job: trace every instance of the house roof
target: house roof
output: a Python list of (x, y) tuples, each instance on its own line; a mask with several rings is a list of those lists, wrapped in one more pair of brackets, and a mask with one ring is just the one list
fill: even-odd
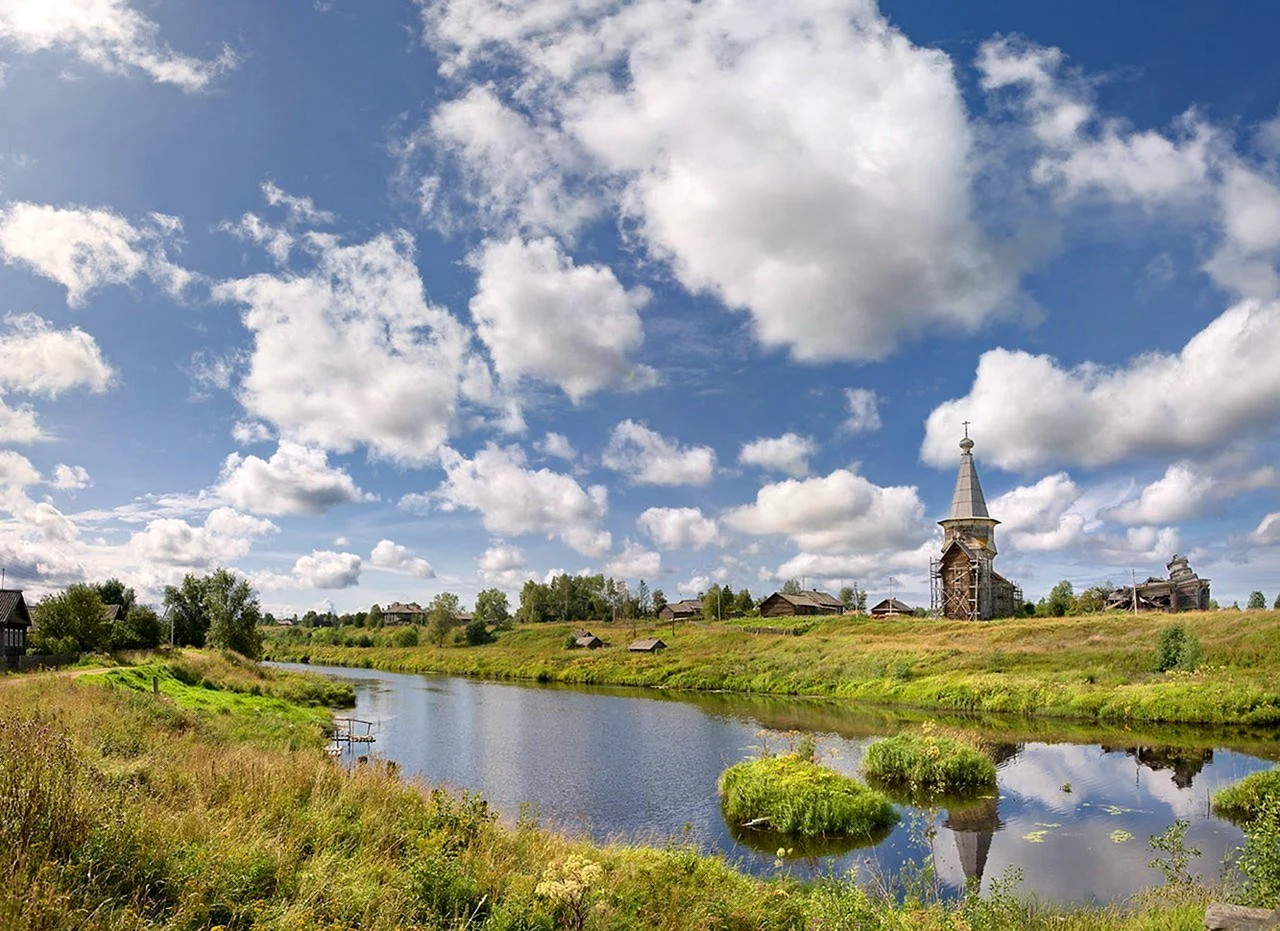
[(5, 589), (0, 591), (0, 625), (29, 627), (32, 622), (21, 590), (11, 590)]
[(666, 645), (661, 639), (638, 639), (630, 644), (629, 650), (634, 651), (651, 651), (657, 649), (665, 648)]
[(951, 505), (947, 520), (990, 519), (972, 455), (973, 441), (966, 437), (961, 443), (962, 454)]
[(603, 645), (603, 641), (597, 636), (590, 634), (586, 634), (582, 636), (575, 637), (575, 645), (581, 647), (588, 647), (596, 644)]
[(828, 593), (816, 590), (805, 590), (797, 593), (775, 592), (770, 598), (780, 598), (795, 606), (807, 606), (843, 608), (843, 603)]
[(695, 599), (685, 599), (680, 601), (672, 603), (668, 603), (665, 607), (669, 608), (674, 612), (691, 611), (696, 613), (702, 611), (702, 602)]
[(414, 613), (423, 613), (422, 607), (415, 602), (406, 604), (399, 602), (393, 602), (382, 610), (384, 614), (391, 613), (395, 614)]
[(878, 611), (902, 613), (911, 613), (915, 610), (910, 606), (895, 598), (892, 598), (881, 601), (870, 609), (873, 613)]
[(120, 620), (123, 612), (122, 606), (115, 604), (104, 604), (106, 620), (113, 622)]

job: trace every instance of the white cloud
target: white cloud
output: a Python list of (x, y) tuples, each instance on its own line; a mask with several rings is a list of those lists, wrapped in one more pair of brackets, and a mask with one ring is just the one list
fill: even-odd
[(68, 51), (86, 63), (109, 73), (143, 72), (159, 83), (172, 84), (187, 92), (204, 91), (215, 78), (236, 66), (237, 60), (231, 49), (224, 45), (219, 55), (210, 61), (178, 54), (159, 38), (159, 27), (124, 0), (5, 0), (0, 6), (0, 41), (27, 53), (49, 50)]
[(839, 469), (826, 476), (800, 480), (791, 479), (761, 487), (754, 503), (731, 510), (724, 515), (724, 522), (735, 529), (752, 534), (786, 536), (802, 550), (813, 553), (838, 555), (859, 552), (884, 552), (916, 546), (929, 532), (924, 523), (924, 506), (914, 487), (899, 486), (881, 487), (847, 470)]
[(1051, 463), (1097, 466), (1114, 463), (1133, 456), (1166, 452), (1188, 453), (1215, 448), (1280, 423), (1280, 307), (1280, 302), (1243, 301), (1228, 310), (1191, 339), (1178, 354), (1147, 353), (1116, 369), (1088, 363), (1067, 370), (1049, 356), (997, 348), (982, 354), (972, 388), (965, 397), (942, 403), (928, 416), (921, 456), (930, 465), (951, 465), (955, 460), (955, 444), (962, 420), (973, 421), (979, 456), (1001, 468), (1024, 470)]
[(296, 238), (285, 228), (272, 225), (253, 213), (246, 213), (236, 222), (225, 221), (218, 225), (218, 229), (234, 236), (241, 241), (253, 243), (264, 248), (277, 264), (283, 265), (288, 259)]
[[(548, 215), (572, 227), (576, 201), (562, 192), (593, 188), (610, 197), (651, 255), (667, 261), (686, 290), (714, 295), (731, 308), (748, 311), (763, 344), (788, 347), (800, 359), (879, 359), (904, 339), (943, 327), (970, 331), (1003, 309), (1015, 295), (1014, 278), (975, 221), (970, 183), (975, 171), (971, 130), (951, 62), (943, 52), (915, 47), (865, 0), (831, 0), (818, 4), (781, 4), (765, 0), (712, 0), (694, 5), (645, 0), (625, 5), (532, 0), (516, 8), (499, 0), (453, 0), (422, 5), (426, 37), (442, 57), (444, 74), (464, 78), (472, 64), (484, 84), (492, 61), (517, 69), (509, 88), (473, 90), (439, 112), (465, 128), (444, 140), (485, 188), (500, 190), (504, 216)], [(588, 155), (587, 165), (570, 158), (558, 176), (545, 167), (564, 153)], [(519, 145), (522, 157), (505, 157)]]
[(380, 235), (362, 245), (342, 246), (333, 237), (311, 233), (306, 240), (316, 256), (316, 267), (308, 273), (261, 274), (215, 286), (214, 299), (245, 304), (244, 325), (255, 335), (248, 370), (240, 386), (240, 398), (248, 413), (277, 427), (282, 438), (345, 453), (364, 443), (374, 455), (414, 465), (431, 460), (454, 428), (462, 382), (468, 371), (468, 332), (447, 310), (427, 303), (413, 257), (412, 237), (404, 232)]
[(49, 439), (48, 435), (38, 424), (34, 410), (30, 405), (21, 405), (15, 408), (8, 405), (0, 398), (0, 433), (7, 442), (17, 444), (29, 444)]
[(573, 549), (587, 556), (597, 557), (611, 549), (611, 536), (599, 526), (607, 508), (607, 492), (604, 486), (596, 485), (584, 490), (571, 476), (545, 469), (526, 469), (526, 457), (518, 447), (501, 448), (490, 444), (468, 459), (450, 448), (442, 449), (440, 458), (447, 477), (433, 496), (406, 496), (401, 506), (416, 507), (434, 500), (442, 510), (468, 509), (480, 511), (486, 531), (504, 535), (541, 534), (560, 539)]
[(611, 434), (609, 444), (602, 456), (603, 463), (606, 467), (626, 474), (633, 483), (640, 485), (708, 485), (715, 473), (716, 455), (711, 447), (682, 447), (678, 442), (665, 437), (643, 424), (627, 419), (616, 425)]
[(504, 242), (490, 240), (469, 259), (478, 274), (477, 290), (469, 305), (478, 336), (489, 348), (498, 376), (514, 382), (527, 375), (559, 386), (574, 403), (603, 388), (653, 383), (653, 372), (630, 362), (627, 357), (642, 344), (643, 334), (638, 310), (650, 299), (647, 289), (625, 290), (610, 269), (602, 265), (576, 266), (549, 237), (527, 242), (515, 237)]
[(637, 518), (637, 527), (648, 535), (662, 549), (673, 550), (687, 545), (697, 550), (720, 543), (720, 532), (715, 520), (705, 517), (699, 508), (680, 508), (650, 507)]
[(882, 423), (878, 408), (878, 397), (876, 391), (869, 389), (851, 389), (844, 389), (849, 415), (842, 425), (845, 430), (854, 433), (878, 431), (881, 427)]
[(407, 548), (388, 539), (383, 539), (376, 544), (370, 555), (370, 564), (378, 568), (403, 571), (418, 578), (427, 579), (435, 577), (435, 571), (427, 560), (413, 556)]
[(272, 522), (240, 513), (230, 508), (221, 507), (209, 512), (202, 526), (194, 526), (180, 518), (162, 518), (150, 521), (143, 530), (132, 534), (130, 545), (136, 556), (145, 563), (191, 568), (208, 568), (218, 563), (243, 557), (249, 553), (255, 539), (279, 530)]
[(1067, 473), (1061, 472), (1043, 478), (1031, 486), (1019, 486), (989, 502), (989, 513), (1003, 523), (998, 532), (1008, 540), (1014, 549), (1024, 551), (1054, 551), (1068, 548), (1079, 540), (1090, 520), (1076, 508), (1081, 498), (1080, 489)]
[(647, 549), (642, 545), (627, 538), (624, 543), (622, 552), (605, 564), (603, 571), (605, 575), (619, 579), (630, 580), (649, 579), (658, 577), (662, 573), (661, 554)]
[(371, 497), (360, 490), (347, 471), (329, 466), (324, 450), (282, 440), (269, 460), (232, 453), (224, 461), (216, 491), (237, 507), (255, 512), (275, 515), (292, 514), (320, 515), (336, 505), (367, 500)]
[(1134, 524), (1157, 524), (1178, 522), (1195, 516), (1215, 494), (1217, 483), (1212, 476), (1198, 473), (1189, 463), (1179, 462), (1169, 466), (1163, 477), (1144, 487), (1137, 499), (1123, 504), (1107, 515), (1109, 519)]
[(927, 567), (931, 557), (936, 557), (939, 548), (938, 541), (931, 539), (914, 548), (873, 552), (841, 554), (800, 553), (787, 560), (775, 569), (763, 573), (769, 578), (775, 580), (806, 579), (811, 586), (819, 580), (826, 580), (827, 584), (877, 580), (894, 573), (921, 573)]
[(80, 490), (92, 486), (92, 480), (86, 468), (82, 466), (71, 466), (59, 463), (55, 467), (53, 481), (49, 484), (56, 489), (63, 490)]
[(1252, 535), (1254, 541), (1263, 544), (1271, 544), (1280, 543), (1280, 512), (1266, 514)]
[(559, 458), (569, 462), (576, 460), (578, 454), (566, 436), (555, 432), (548, 432), (542, 441), (535, 444), (535, 448), (545, 456)]
[(317, 209), (311, 197), (291, 195), (284, 191), (272, 181), (264, 181), (261, 187), (263, 195), (268, 204), (272, 206), (282, 206), (286, 211), (289, 222), (316, 225), (330, 224), (336, 219), (332, 212)]
[(296, 560), (293, 571), (294, 578), (300, 586), (323, 589), (342, 589), (358, 585), (361, 571), (361, 559), (357, 554), (328, 551), (315, 551), (309, 555), (301, 556)]
[(40, 473), (28, 459), (18, 453), (8, 450), (0, 450), (0, 487), (19, 489), (36, 484), (41, 480)]
[(178, 297), (193, 276), (168, 260), (164, 246), (182, 230), (177, 218), (152, 213), (146, 221), (136, 225), (107, 209), (64, 208), (17, 202), (0, 211), (0, 252), (8, 264), (19, 263), (65, 287), (69, 306), (81, 306), (90, 291), (112, 284), (127, 284), (143, 273)]
[(759, 467), (766, 470), (782, 472), (798, 479), (809, 474), (809, 458), (816, 453), (817, 447), (812, 439), (788, 432), (776, 438), (761, 437), (742, 445), (739, 456), (740, 463)]
[(534, 575), (529, 570), (523, 553), (519, 548), (495, 542), (487, 548), (477, 561), (477, 567), (481, 579), (485, 584), (505, 588), (515, 588)]
[(55, 396), (72, 388), (82, 387), (96, 393), (105, 391), (116, 374), (103, 360), (99, 347), (93, 337), (78, 328), (56, 330), (45, 320), (32, 314), (10, 315), (4, 317), (8, 332), (0, 336), (0, 389)]
[(257, 421), (249, 420), (241, 420), (234, 424), (231, 433), (232, 437), (239, 445), (246, 446), (272, 441), (273, 436), (269, 428)]
[(1180, 537), (1176, 528), (1164, 527), (1142, 526), (1127, 529), (1123, 535), (1099, 534), (1091, 536), (1095, 557), (1114, 566), (1131, 566), (1153, 563), (1164, 564), (1180, 549)]

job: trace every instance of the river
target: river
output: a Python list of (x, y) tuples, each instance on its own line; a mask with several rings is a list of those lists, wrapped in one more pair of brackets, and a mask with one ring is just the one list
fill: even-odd
[(778, 861), (777, 838), (750, 834), (735, 837), (721, 817), (715, 784), (722, 769), (767, 747), (783, 750), (794, 732), (814, 733), (823, 763), (855, 776), (869, 742), (927, 718), (827, 701), (510, 684), (360, 669), (282, 665), (347, 679), (356, 686), (354, 717), (374, 722), (375, 743), (356, 752), (372, 752), (398, 763), (404, 776), (480, 793), (508, 820), (535, 814), (543, 823), (602, 840), (660, 844), (683, 840), (725, 855), (753, 874), (855, 870), (869, 879), (894, 876), (907, 858), (919, 862), (931, 851), (944, 890), (960, 891), (969, 878), (988, 886), (1011, 866), (1022, 871), (1021, 890), (1054, 901), (1108, 901), (1160, 883), (1163, 877), (1149, 865), (1148, 839), (1182, 817), (1191, 823), (1186, 842), (1202, 851), (1192, 868), (1211, 879), (1220, 876), (1224, 855), (1242, 842), (1240, 830), (1210, 813), (1212, 791), (1271, 765), (1280, 752), (1265, 736), (1187, 729), (1088, 732), (1025, 719), (973, 721), (986, 735), (997, 734), (998, 788), (995, 794), (926, 811), (902, 804), (903, 820), (892, 832), (856, 848), (794, 849)]

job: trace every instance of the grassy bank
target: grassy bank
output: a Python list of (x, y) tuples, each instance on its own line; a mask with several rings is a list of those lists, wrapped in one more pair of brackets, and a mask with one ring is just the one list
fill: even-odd
[(1212, 803), (1215, 813), (1238, 823), (1246, 823), (1256, 818), (1265, 806), (1280, 807), (1280, 771), (1275, 769), (1251, 774), (1235, 784), (1220, 789), (1213, 794)]
[[(832, 618), (797, 638), (752, 634), (731, 626), (659, 625), (638, 630), (663, 637), (670, 648), (656, 655), (628, 653), (631, 630), (588, 624), (611, 645), (595, 651), (567, 651), (563, 645), (573, 625), (532, 625), (499, 634), (496, 642), (478, 647), (331, 646), (307, 638), (334, 639), (334, 631), (273, 631), (266, 647), (272, 659), (503, 679), (848, 698), (911, 707), (1042, 715), (1099, 721), (1272, 725), (1280, 721), (1280, 612), (1214, 612), (1177, 617), (1203, 643), (1203, 663), (1198, 671), (1153, 672), (1160, 630), (1171, 622), (1169, 616), (1116, 614), (1056, 619), (1011, 619), (982, 623), (903, 619)], [(388, 642), (389, 634), (378, 634), (371, 642)]]
[(994, 788), (997, 778), (995, 765), (970, 736), (961, 732), (945, 733), (927, 725), (919, 731), (906, 733), (875, 741), (868, 749), (864, 765), (867, 776), (877, 782), (926, 793), (956, 793), (982, 788)]
[[(301, 704), (277, 716), (281, 693), (307, 681), (267, 677), (255, 693), (233, 687), (245, 671), (215, 659), (201, 662), (207, 685), (182, 681), (187, 673), (163, 669), (113, 680), (41, 676), (7, 686), (0, 725), (0, 927), (18, 929), (463, 929), (795, 929), (917, 929), (921, 931), (1032, 929), (1192, 929), (1200, 927), (1208, 891), (1192, 888), (1163, 890), (1146, 900), (1108, 908), (1060, 908), (1020, 900), (1005, 890), (948, 904), (921, 892), (898, 905), (843, 879), (807, 885), (782, 876), (760, 881), (685, 847), (595, 846), (528, 823), (502, 825), (480, 799), (406, 783), (380, 764), (345, 770), (324, 755), (322, 734), (291, 727), (291, 715), (314, 712)], [(232, 702), (209, 705), (193, 689), (237, 696)], [(151, 674), (162, 681), (160, 696), (153, 693)]]

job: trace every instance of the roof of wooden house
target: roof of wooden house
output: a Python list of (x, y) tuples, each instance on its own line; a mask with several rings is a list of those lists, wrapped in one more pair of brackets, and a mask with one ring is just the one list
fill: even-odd
[(881, 601), (870, 609), (870, 613), (888, 613), (908, 614), (913, 613), (914, 609), (896, 598), (892, 598)]
[(663, 606), (670, 609), (675, 613), (701, 613), (703, 609), (702, 601), (695, 599), (686, 599), (672, 603), (668, 603)]
[(0, 625), (11, 627), (19, 626), (26, 627), (31, 627), (31, 618), (21, 590), (14, 590), (2, 589), (0, 593)]
[(417, 614), (424, 613), (423, 608), (415, 602), (409, 603), (393, 602), (383, 610), (383, 614)]
[(576, 647), (587, 648), (594, 648), (603, 646), (603, 641), (598, 637), (589, 633), (582, 636), (575, 637), (574, 642)]
[(824, 608), (844, 609), (843, 603), (829, 593), (816, 590), (804, 590), (798, 593), (776, 592), (764, 600), (767, 601), (777, 597), (795, 606), (810, 606)]
[(114, 604), (104, 604), (104, 610), (105, 616), (108, 621), (115, 622), (121, 619), (123, 611), (122, 605)]
[(667, 645), (660, 639), (639, 639), (631, 643), (629, 647), (629, 651), (647, 652), (651, 652), (662, 649), (665, 649)]
[(571, 636), (576, 640), (585, 637), (590, 637), (594, 635), (590, 631), (583, 629), (576, 629), (571, 632)]

